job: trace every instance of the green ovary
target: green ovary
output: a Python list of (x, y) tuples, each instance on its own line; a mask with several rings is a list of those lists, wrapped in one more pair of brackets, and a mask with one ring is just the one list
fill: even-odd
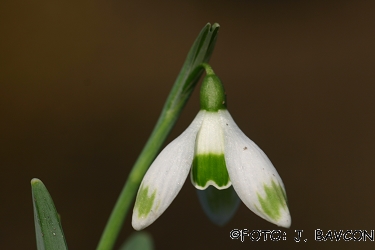
[(217, 188), (226, 188), (230, 182), (229, 176), (227, 170), (224, 155), (222, 154), (204, 154), (202, 155), (196, 155), (193, 162), (192, 173), (192, 179), (196, 186), (204, 188), (207, 184), (210, 181), (216, 184)]
[(153, 203), (155, 198), (156, 190), (150, 195), (152, 196), (148, 196), (148, 187), (144, 188), (143, 185), (142, 185), (138, 194), (137, 197), (136, 201), (135, 206), (138, 211), (138, 217), (141, 218), (139, 217), (147, 216), (151, 210)]
[(270, 186), (264, 185), (264, 190), (266, 194), (265, 198), (263, 198), (258, 194), (257, 194), (259, 202), (260, 202), (263, 212), (268, 215), (271, 219), (276, 220), (280, 219), (281, 213), (280, 209), (283, 208), (287, 208), (286, 200), (287, 201), (286, 195), (284, 190), (281, 186), (280, 184), (276, 184), (272, 179), (272, 183)]

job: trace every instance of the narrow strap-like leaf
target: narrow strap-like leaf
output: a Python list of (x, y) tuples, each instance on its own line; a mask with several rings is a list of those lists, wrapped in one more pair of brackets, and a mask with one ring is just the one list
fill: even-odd
[(38, 179), (33, 178), (31, 182), (32, 192), (32, 196), (34, 212), (34, 219), (36, 236), (37, 246), (37, 250), (63, 250), (68, 249), (62, 228), (58, 213), (56, 211), (55, 206), (51, 197), (47, 189), (43, 183)]

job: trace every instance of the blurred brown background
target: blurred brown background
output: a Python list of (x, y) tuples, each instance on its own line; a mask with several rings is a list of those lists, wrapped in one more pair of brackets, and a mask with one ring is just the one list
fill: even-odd
[[(129, 171), (153, 128), (168, 93), (197, 34), (207, 22), (218, 22), (221, 26), (218, 42), (210, 63), (225, 84), (230, 112), (242, 130), (266, 152), (278, 170), (286, 186), (293, 221), (291, 229), (284, 229), (288, 240), (281, 242), (259, 242), (232, 240), (228, 236), (231, 229), (280, 229), (256, 216), (243, 205), (230, 223), (221, 229), (210, 223), (201, 209), (194, 189), (189, 180), (170, 207), (147, 231), (153, 235), (157, 249), (290, 249), (294, 248), (315, 249), (374, 249), (375, 242), (314, 242), (314, 229), (333, 230), (375, 229), (374, 207), (375, 141), (375, 71), (375, 1), (222, 1), (46, 1), (4, 1), (0, 2), (0, 163), (2, 180), (0, 184), (0, 249), (36, 249), (30, 183), (33, 177), (40, 178), (48, 188), (62, 217), (63, 226), (70, 249), (94, 249)], [(187, 127), (199, 109), (198, 92), (196, 90), (168, 140), (175, 138)], [(133, 231), (128, 215), (117, 246)], [(303, 230), (307, 243), (294, 243), (295, 230)]]

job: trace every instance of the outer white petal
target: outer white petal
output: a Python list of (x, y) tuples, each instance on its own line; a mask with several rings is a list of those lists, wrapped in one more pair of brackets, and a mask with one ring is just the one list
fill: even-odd
[(132, 223), (133, 229), (140, 230), (146, 227), (152, 223), (164, 212), (174, 199), (182, 187), (186, 179), (192, 164), (194, 153), (194, 149), (196, 136), (200, 128), (202, 121), (203, 115), (200, 111), (195, 119), (187, 129), (178, 137), (163, 149), (161, 153), (157, 157), (152, 164), (144, 177), (138, 192), (135, 205), (133, 210)]
[(232, 184), (238, 195), (249, 209), (259, 216), (279, 226), (290, 227), (291, 219), (288, 207), (286, 203), (286, 197), (279, 200), (280, 204), (279, 215), (277, 219), (271, 217), (263, 211), (258, 197), (267, 198), (266, 187), (270, 187), (272, 191), (273, 186), (282, 187), (275, 190), (285, 194), (285, 189), (282, 180), (271, 162), (263, 151), (240, 130), (227, 110), (220, 110), (225, 141), (225, 157), (227, 168)]

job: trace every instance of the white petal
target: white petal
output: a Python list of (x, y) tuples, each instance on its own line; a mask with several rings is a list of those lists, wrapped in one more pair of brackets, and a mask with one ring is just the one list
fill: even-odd
[(144, 178), (138, 191), (136, 202), (133, 210), (132, 223), (133, 229), (140, 230), (146, 227), (152, 223), (164, 212), (174, 199), (182, 187), (187, 177), (194, 157), (194, 148), (196, 136), (202, 122), (203, 115), (200, 111), (195, 119), (187, 129), (178, 137), (163, 149), (151, 165)]
[[(259, 216), (279, 226), (290, 227), (291, 219), (286, 201), (285, 190), (282, 180), (271, 162), (263, 151), (240, 130), (227, 110), (220, 110), (219, 112), (222, 118), (222, 126), (224, 131), (225, 145), (225, 157), (227, 168), (232, 184), (238, 195), (249, 209)], [(272, 205), (276, 200), (276, 210), (272, 210), (273, 214), (264, 210), (260, 201), (265, 201)], [(274, 199), (275, 195), (278, 198)]]

